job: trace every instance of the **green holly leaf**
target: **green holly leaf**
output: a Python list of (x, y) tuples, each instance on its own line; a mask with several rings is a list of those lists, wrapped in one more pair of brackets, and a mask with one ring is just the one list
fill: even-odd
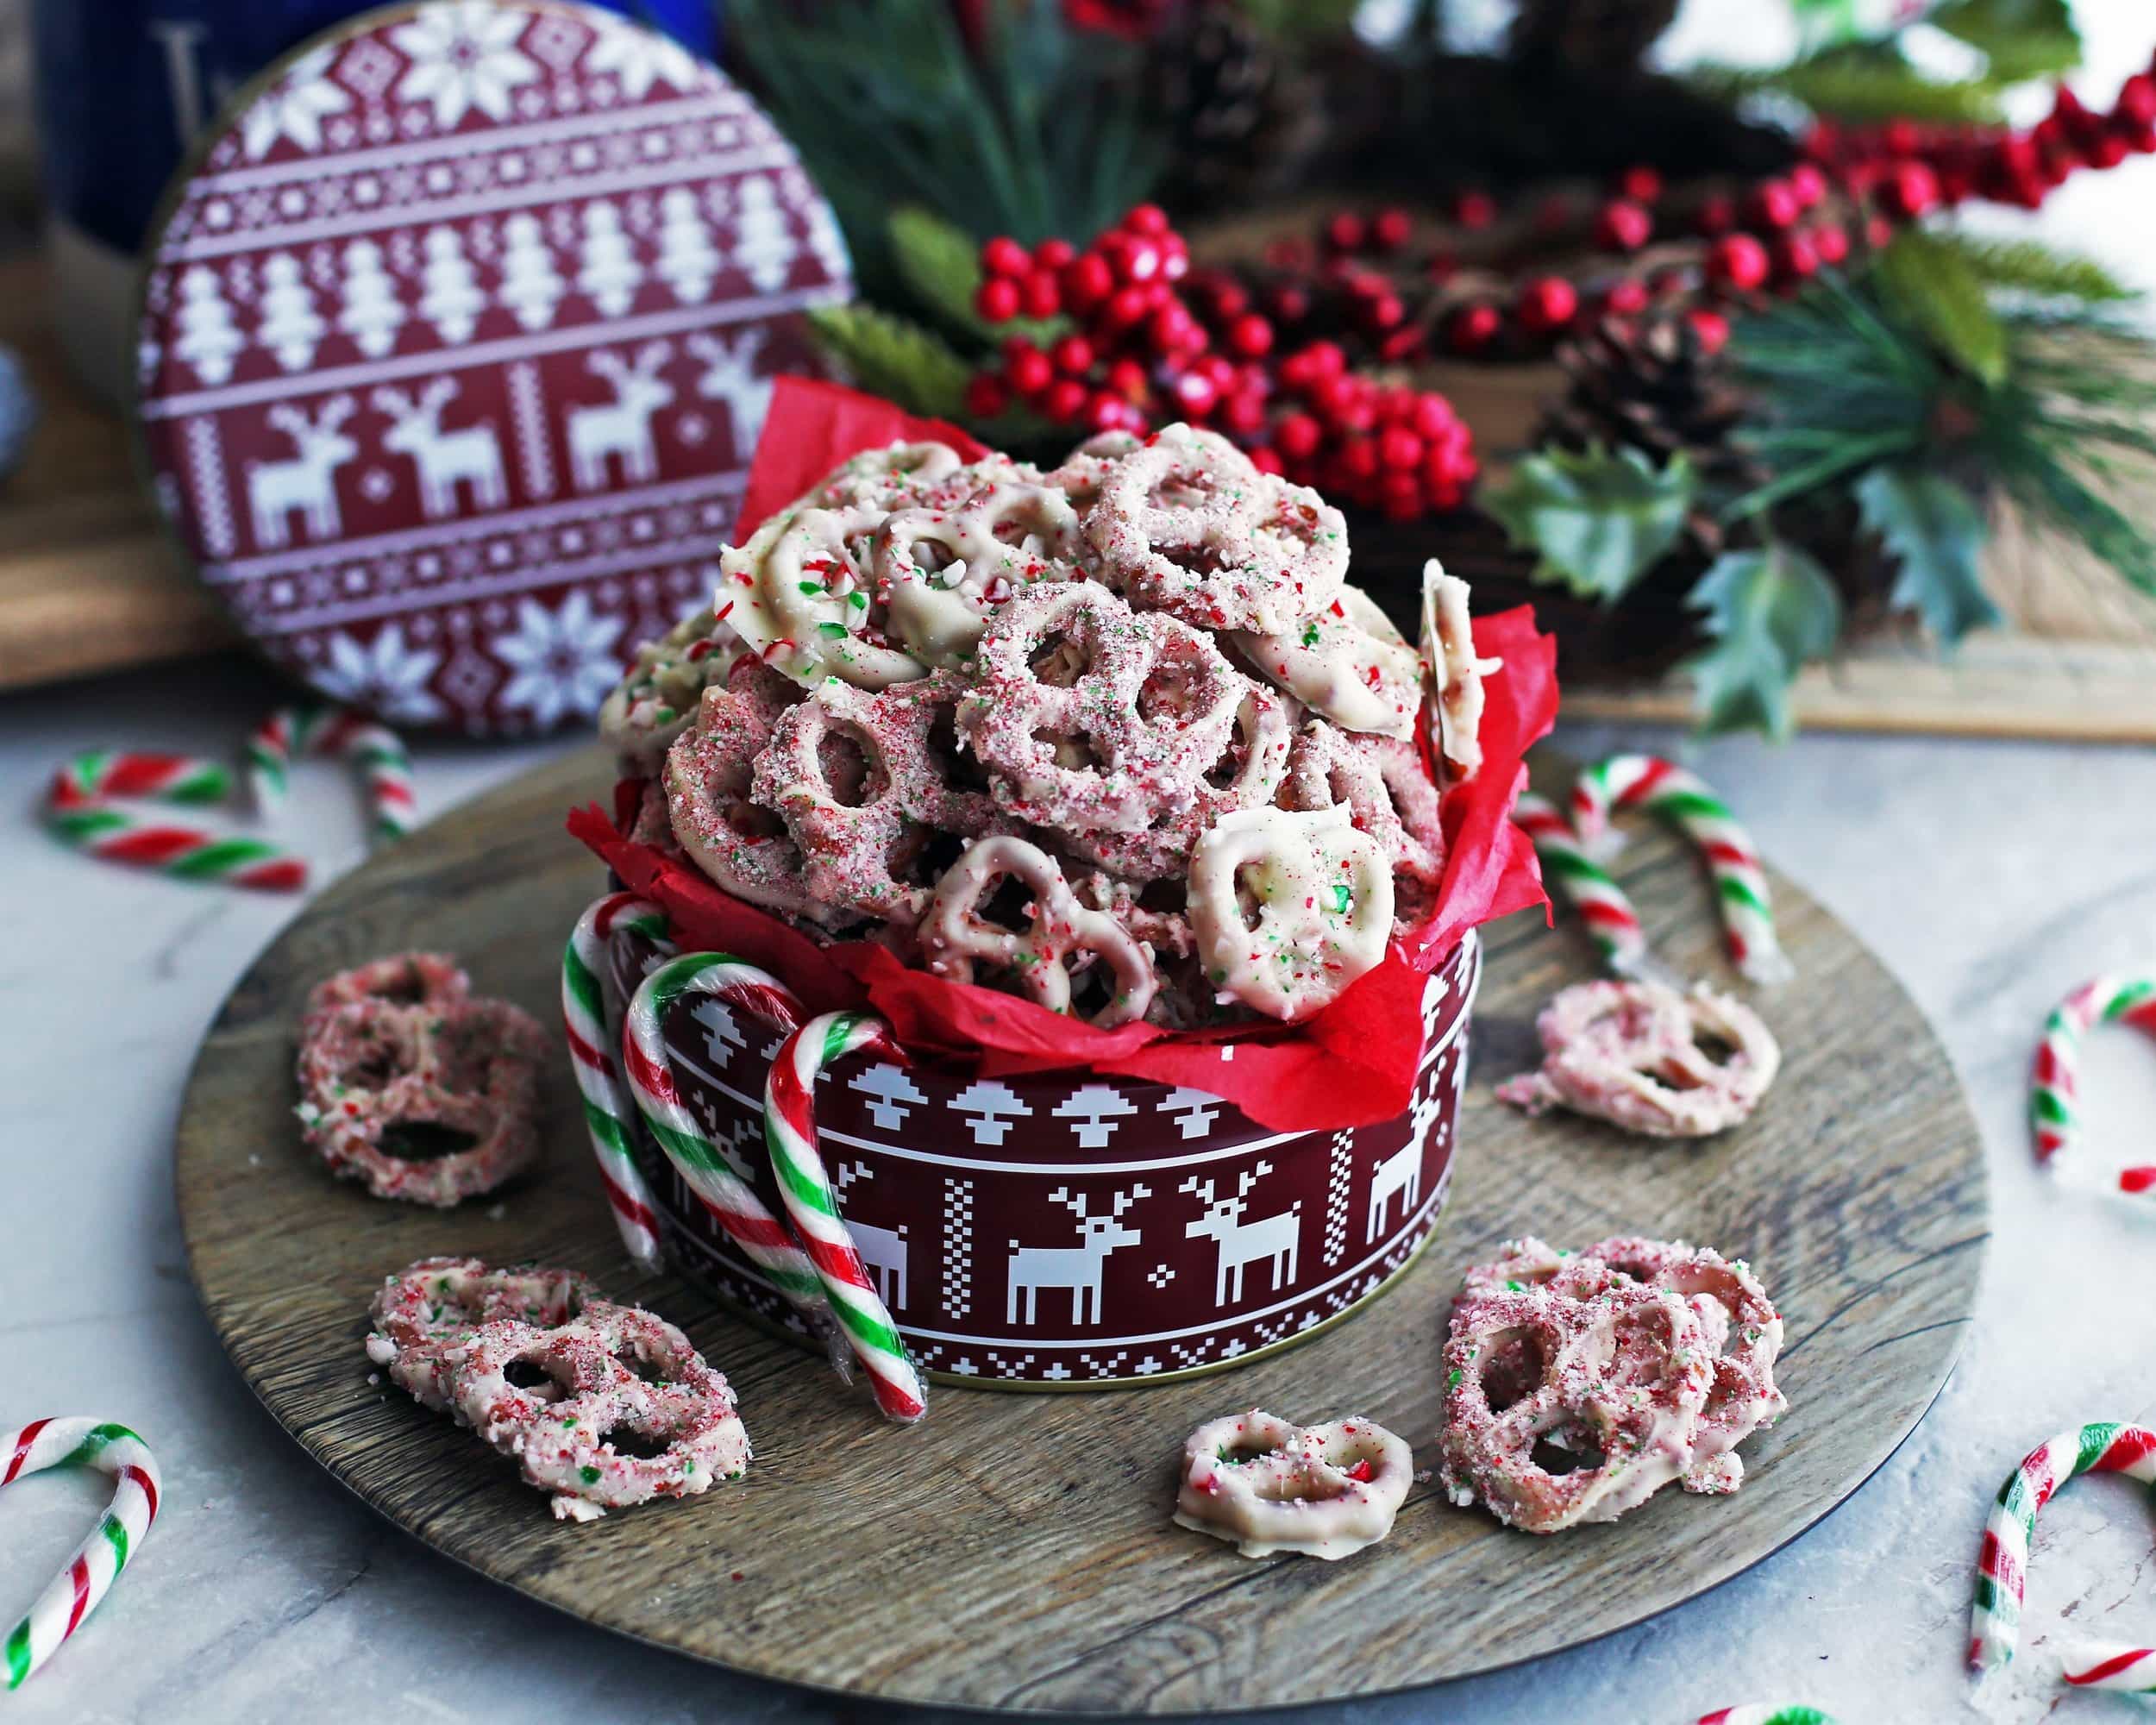
[(945, 323), (995, 343), (1016, 335), (1044, 346), (1072, 328), (1068, 318), (1042, 319), (1020, 318), (992, 325), (981, 317), (973, 304), (983, 277), (979, 260), (980, 243), (958, 227), (920, 207), (906, 207), (894, 212), (888, 222), (888, 235), (899, 273), (924, 308)]
[(1698, 494), (1696, 474), (1682, 454), (1660, 470), (1638, 448), (1608, 451), (1598, 446), (1583, 454), (1551, 447), (1523, 458), (1507, 481), (1485, 498), (1485, 509), (1503, 525), (1515, 548), (1533, 550), (1540, 557), (1533, 579), (1566, 586), (1581, 596), (1614, 603), (1677, 543)]
[(1915, 611), (1940, 641), (1953, 644), (1972, 628), (1998, 623), (2001, 615), (1984, 589), (1977, 558), (1987, 535), (1986, 523), (1965, 492), (1947, 478), (1913, 468), (1883, 465), (1867, 472), (1853, 488), (1865, 527), (1879, 534), (1900, 566), (1890, 599), (1896, 606)]
[(1966, 253), (1950, 241), (1920, 229), (1908, 229), (1899, 235), (1879, 257), (1877, 267), (1882, 290), (1952, 362), (1993, 387), (2003, 381), (2009, 364), (2009, 336), (2006, 326), (1991, 304), (1986, 285)]
[(1705, 614), (1703, 626), (1713, 643), (1680, 667), (1692, 676), (1702, 728), (1713, 731), (1753, 728), (1782, 741), (1794, 730), (1788, 687), (1802, 663), (1827, 656), (1839, 635), (1842, 608), (1839, 593), (1815, 559), (1778, 541), (1762, 549), (1729, 553), (1718, 559), (1693, 589), (1687, 603)]
[(913, 412), (932, 417), (951, 418), (962, 412), (965, 389), (972, 372), (964, 360), (931, 330), (862, 303), (811, 308), (806, 314), (811, 329), (822, 351), (843, 367), (862, 389), (895, 402)]
[(1926, 22), (1958, 38), (1985, 54), (1990, 78), (1997, 83), (2008, 84), (2071, 71), (2082, 63), (2082, 43), (2066, 0), (1952, 0), (1927, 18)]

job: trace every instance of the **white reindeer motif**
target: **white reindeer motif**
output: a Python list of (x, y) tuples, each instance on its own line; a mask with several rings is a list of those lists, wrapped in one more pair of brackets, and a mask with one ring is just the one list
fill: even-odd
[(1258, 1179), (1273, 1171), (1271, 1164), (1261, 1160), (1253, 1170), (1240, 1176), (1234, 1197), (1215, 1199), (1213, 1182), (1193, 1176), (1183, 1182), (1178, 1191), (1198, 1195), (1206, 1213), (1186, 1225), (1186, 1239), (1212, 1235), (1217, 1241), (1215, 1304), (1220, 1306), (1242, 1300), (1244, 1269), (1252, 1261), (1270, 1258), (1273, 1292), (1294, 1277), (1299, 1251), (1300, 1200), (1295, 1201), (1288, 1210), (1249, 1224), (1242, 1220), (1250, 1193)]
[(247, 486), (256, 544), (261, 549), (282, 549), (291, 542), (289, 517), (295, 510), (303, 512), (310, 536), (318, 541), (335, 537), (342, 531), (342, 517), (334, 482), (335, 471), (359, 454), (358, 442), (339, 429), (357, 408), (354, 397), (342, 392), (323, 402), (312, 419), (291, 404), (272, 406), (266, 422), (291, 438), (298, 454), (291, 460), (250, 464), (247, 473)]
[(443, 408), (458, 393), (458, 380), (444, 377), (429, 381), (416, 403), (404, 391), (383, 386), (371, 393), (370, 405), (394, 422), (381, 441), (385, 450), (411, 456), (417, 467), (423, 514), (432, 520), (455, 514), (459, 483), (471, 483), (478, 508), (496, 508), (506, 503), (506, 488), (499, 440), (492, 419), (444, 433), (440, 423)]
[(1365, 1244), (1373, 1242), (1382, 1227), (1393, 1197), (1404, 1194), (1401, 1212), (1403, 1220), (1419, 1200), (1422, 1166), (1423, 1132), (1413, 1129), (1401, 1148), (1376, 1164), (1369, 1195)]
[(754, 364), (765, 342), (765, 331), (755, 327), (743, 329), (730, 345), (719, 337), (699, 332), (687, 337), (689, 352), (706, 366), (695, 386), (701, 398), (725, 402), (731, 419), (733, 448), (737, 456), (745, 459), (755, 445), (776, 386), (771, 377), (757, 375)]
[[(879, 1297), (893, 1311), (907, 1304), (907, 1244), (906, 1226), (893, 1230), (848, 1219), (845, 1224), (864, 1266), (874, 1273)], [(834, 1181), (841, 1195), (855, 1182), (873, 1179), (873, 1170), (859, 1161), (834, 1168)]]
[[(1118, 1246), (1139, 1243), (1139, 1231), (1124, 1225), (1119, 1220), (1133, 1201), (1151, 1195), (1141, 1183), (1126, 1193), (1112, 1194), (1112, 1214), (1087, 1215), (1086, 1196), (1061, 1187), (1050, 1195), (1050, 1201), (1070, 1207), (1080, 1221), (1081, 1244), (1075, 1247), (1028, 1247), (1011, 1240), (1006, 1321), (1017, 1323), (1019, 1293), (1025, 1292), (1025, 1322), (1034, 1322), (1037, 1292), (1043, 1289), (1069, 1289), (1073, 1295), (1073, 1324), (1101, 1321), (1101, 1281), (1106, 1258)], [(1086, 1316), (1089, 1300), (1092, 1317)]]
[(610, 382), (616, 399), (610, 405), (573, 407), (569, 412), (567, 428), (573, 482), (580, 491), (596, 491), (607, 485), (609, 457), (619, 455), (627, 481), (640, 482), (654, 480), (658, 470), (651, 423), (655, 412), (674, 399), (675, 388), (655, 375), (659, 367), (672, 354), (672, 343), (661, 340), (647, 343), (636, 352), (633, 363), (625, 363), (619, 354), (601, 348), (587, 356), (587, 369)]

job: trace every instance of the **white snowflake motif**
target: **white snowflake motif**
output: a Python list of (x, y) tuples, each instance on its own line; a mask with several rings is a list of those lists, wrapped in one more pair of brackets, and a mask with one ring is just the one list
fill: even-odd
[(285, 78), (257, 98), (246, 111), (242, 129), (242, 147), (249, 160), (264, 158), (279, 138), (285, 138), (304, 152), (318, 152), (323, 146), (323, 118), (348, 110), (353, 104), (350, 93), (327, 76), (338, 48), (335, 42), (312, 50), (296, 60)]
[(370, 646), (363, 646), (349, 634), (340, 632), (329, 637), (329, 663), (316, 668), (312, 679), (323, 691), (339, 700), (370, 709), (387, 719), (414, 723), (431, 723), (445, 717), (445, 708), (426, 687), (442, 658), (438, 653), (407, 647), (402, 624), (392, 622), (383, 627)]
[(650, 29), (610, 25), (597, 30), (595, 40), (583, 63), (587, 74), (611, 72), (617, 76), (623, 96), (630, 101), (642, 101), (655, 83), (664, 83), (686, 94), (695, 87), (699, 74), (696, 60), (680, 45)]
[(444, 131), (455, 127), (473, 108), (498, 122), (509, 119), (513, 91), (542, 77), (541, 68), (517, 46), (530, 19), (522, 9), (498, 6), (487, 0), (440, 0), (390, 33), (391, 41), (412, 64), (396, 88), (403, 102), (431, 104), (436, 126)]
[(495, 654), (516, 670), (500, 698), (504, 706), (530, 712), (539, 728), (551, 728), (568, 714), (594, 715), (620, 675), (620, 664), (612, 649), (624, 619), (594, 615), (586, 593), (571, 593), (555, 613), (530, 598), (519, 600), (516, 630), (496, 637), (491, 644)]

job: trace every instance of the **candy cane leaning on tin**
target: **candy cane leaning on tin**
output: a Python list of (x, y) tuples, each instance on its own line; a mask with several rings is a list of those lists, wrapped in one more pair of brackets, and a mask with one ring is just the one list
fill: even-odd
[(100, 750), (80, 755), (55, 773), (41, 810), (44, 824), (60, 841), (103, 860), (147, 869), (176, 878), (272, 891), (303, 891), (309, 880), (304, 859), (261, 838), (154, 816), (125, 804), (156, 804), (191, 808), (221, 802), (234, 785), (229, 770), (220, 762), (169, 754)]
[(675, 1088), (664, 1038), (664, 1020), (674, 1004), (688, 994), (707, 995), (762, 1018), (788, 1034), (802, 1021), (799, 1002), (774, 975), (728, 955), (704, 952), (678, 956), (656, 967), (637, 988), (626, 1010), (621, 1039), (624, 1070), (644, 1125), (709, 1215), (814, 1326), (829, 1317), (822, 1283), (812, 1262), (744, 1179), (735, 1172)]
[(1571, 814), (1580, 841), (1592, 855), (1605, 845), (1613, 811), (1618, 808), (1644, 807), (1677, 825), (1701, 852), (1711, 873), (1730, 959), (1747, 979), (1764, 986), (1787, 981), (1795, 973), (1779, 944), (1768, 883), (1752, 839), (1716, 794), (1695, 774), (1656, 756), (1619, 755), (1582, 772), (1573, 792)]
[(813, 1018), (793, 1032), (771, 1062), (767, 1079), (764, 1120), (766, 1140), (785, 1205), (812, 1259), (840, 1327), (872, 1383), (879, 1407), (888, 1418), (906, 1423), (919, 1420), (925, 1412), (925, 1387), (846, 1229), (818, 1147), (812, 1091), (819, 1073), (843, 1057), (864, 1049), (899, 1065), (908, 1062), (883, 1019), (866, 1013), (835, 1013)]
[(632, 1153), (636, 1119), (624, 1094), (617, 1063), (623, 1014), (609, 954), (614, 935), (633, 929), (671, 953), (665, 913), (631, 893), (623, 891), (603, 897), (586, 907), (576, 924), (564, 951), (561, 997), (566, 1034), (599, 1172), (625, 1249), (640, 1268), (655, 1271), (661, 1262), (659, 1225), (650, 1193)]
[[(2087, 1472), (2121, 1472), (2144, 1484), (2156, 1484), (2156, 1433), (2140, 1427), (2115, 1422), (2094, 1422), (2056, 1436), (2028, 1454), (2002, 1487), (1988, 1517), (1980, 1552), (1969, 1651), (1970, 1665), (1980, 1673), (2005, 1665), (2015, 1657), (2024, 1597), (2026, 1571), (2036, 1515), (2060, 1485)], [(2085, 1652), (2067, 1653), (2068, 1669), (2091, 1663)]]
[(410, 759), (402, 740), (390, 729), (348, 708), (283, 709), (273, 713), (249, 738), (246, 747), (250, 792), (258, 812), (267, 814), (281, 803), (289, 790), (289, 767), (296, 758), (342, 756), (359, 768), (367, 796), (373, 835), (379, 840), (395, 840), (411, 831), (415, 807)]
[(154, 1457), (138, 1435), (123, 1425), (77, 1416), (37, 1420), (13, 1433), (0, 1433), (0, 1487), (34, 1472), (55, 1467), (89, 1466), (111, 1476), (116, 1483), (112, 1502), (64, 1571), (49, 1584), (0, 1646), (8, 1690), (18, 1689), (79, 1628), (104, 1596), (155, 1521), (160, 1494), (160, 1476)]
[(2156, 1165), (2133, 1165), (2103, 1175), (2087, 1169), (2079, 1151), (2083, 1132), (2078, 1101), (2081, 1044), (2084, 1035), (2096, 1024), (2125, 1021), (2156, 1034), (2156, 979), (2098, 976), (2074, 990), (2050, 1013), (2034, 1059), (2029, 1109), (2039, 1159), (2066, 1182), (2133, 1197), (2156, 1197)]
[(1544, 876), (1577, 912), (1606, 963), (1619, 975), (1638, 981), (1675, 981), (1651, 953), (1635, 908), (1608, 872), (1589, 856), (1564, 815), (1550, 801), (1531, 793), (1519, 797), (1512, 819), (1530, 839), (1542, 864)]

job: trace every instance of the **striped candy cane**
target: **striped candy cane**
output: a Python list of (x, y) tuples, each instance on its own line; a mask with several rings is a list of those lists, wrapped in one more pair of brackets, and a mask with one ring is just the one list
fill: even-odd
[(0, 1487), (31, 1473), (55, 1467), (89, 1466), (115, 1477), (116, 1488), (110, 1505), (62, 1573), (48, 1584), (3, 1642), (7, 1689), (16, 1690), (76, 1631), (104, 1596), (154, 1521), (160, 1496), (160, 1474), (150, 1449), (124, 1425), (78, 1416), (36, 1420), (12, 1433), (0, 1434)]
[(1512, 819), (1531, 840), (1542, 863), (1544, 875), (1579, 913), (1605, 962), (1620, 975), (1659, 981), (1660, 968), (1649, 954), (1646, 939), (1633, 906), (1606, 869), (1590, 857), (1564, 816), (1548, 800), (1525, 793), (1519, 799)]
[(2156, 1649), (2124, 1643), (2090, 1642), (2071, 1648), (2064, 1657), (2063, 1678), (2069, 1686), (2141, 1694), (2156, 1694)]
[(2096, 1024), (2124, 1021), (2156, 1033), (2156, 979), (2101, 976), (2077, 988), (2050, 1013), (2034, 1060), (2031, 1088), (2031, 1119), (2039, 1158), (2065, 1177), (2130, 1196), (2156, 1195), (2156, 1165), (2132, 1165), (2104, 1177), (2084, 1171), (2078, 1154), (2083, 1125), (2078, 1106), (2081, 1041)]
[[(1981, 1547), (1969, 1652), (1970, 1665), (1980, 1672), (2004, 1665), (2014, 1659), (2024, 1596), (2026, 1569), (2036, 1515), (2062, 1484), (2089, 1472), (2122, 1472), (2145, 1484), (2156, 1484), (2156, 1433), (2142, 1427), (2114, 1422), (2096, 1422), (2059, 1434), (2032, 1452), (2006, 1481), (1988, 1518)], [(2078, 1661), (2069, 1654), (2069, 1670)]]
[(391, 841), (408, 834), (413, 824), (415, 806), (410, 757), (400, 738), (390, 729), (348, 708), (283, 709), (272, 714), (249, 738), (246, 748), (251, 794), (259, 812), (273, 811), (288, 794), (290, 765), (297, 758), (342, 756), (359, 768), (367, 792), (375, 837)]
[(630, 1146), (635, 1120), (622, 1091), (614, 1051), (619, 1047), (620, 1003), (609, 963), (609, 944), (616, 932), (634, 928), (670, 950), (665, 913), (625, 891), (598, 899), (580, 915), (564, 952), (561, 1000), (567, 1037), (600, 1177), (625, 1249), (640, 1267), (655, 1271), (661, 1262), (658, 1218)]
[(1702, 853), (1713, 877), (1730, 957), (1742, 975), (1761, 985), (1786, 982), (1794, 971), (1778, 943), (1770, 889), (1751, 837), (1714, 791), (1697, 775), (1665, 760), (1646, 756), (1617, 756), (1583, 772), (1573, 791), (1571, 813), (1580, 841), (1591, 852), (1603, 845), (1614, 808), (1643, 806), (1676, 825)]
[(674, 1082), (663, 1036), (663, 1019), (674, 1002), (693, 993), (711, 995), (792, 1031), (802, 1019), (798, 1000), (770, 974), (725, 955), (698, 952), (673, 958), (650, 972), (630, 1001), (622, 1032), (623, 1067), (633, 1097), (648, 1129), (708, 1214), (813, 1324), (827, 1315), (823, 1289), (815, 1267), (748, 1183), (733, 1170), (680, 1096)]
[(866, 1013), (835, 1013), (813, 1018), (793, 1032), (771, 1063), (767, 1079), (764, 1120), (766, 1141), (787, 1212), (805, 1245), (840, 1327), (873, 1385), (879, 1408), (891, 1419), (910, 1423), (925, 1413), (925, 1387), (844, 1226), (818, 1150), (812, 1090), (819, 1073), (838, 1060), (863, 1048), (900, 1065), (907, 1061), (884, 1020)]
[(1835, 1725), (1829, 1715), (1808, 1706), (1773, 1707), (1754, 1703), (1723, 1709), (1700, 1717), (1695, 1725)]
[(151, 869), (179, 879), (216, 881), (259, 890), (296, 891), (305, 888), (309, 872), (305, 860), (266, 840), (154, 817), (116, 805), (116, 800), (191, 807), (218, 802), (232, 790), (231, 775), (219, 762), (162, 754), (94, 751), (78, 756), (59, 770), (49, 787), (42, 812), (45, 825), (60, 840), (99, 859)]

